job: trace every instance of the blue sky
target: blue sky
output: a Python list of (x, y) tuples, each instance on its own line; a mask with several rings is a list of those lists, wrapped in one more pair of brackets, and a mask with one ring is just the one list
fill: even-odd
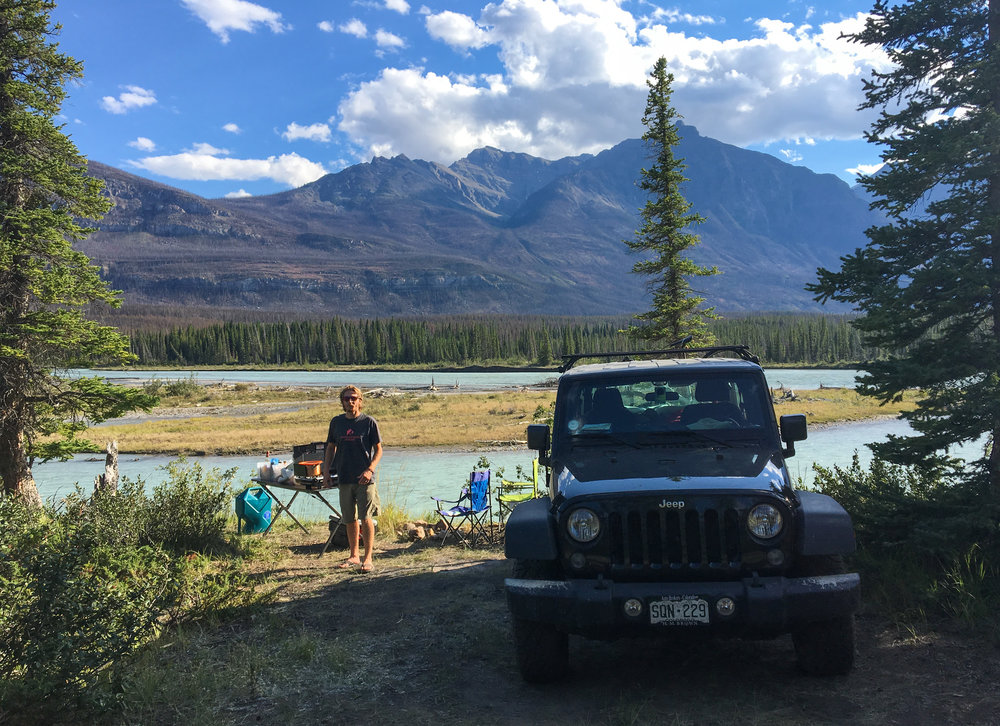
[(872, 2), (775, 0), (493, 0), (259, 0), (62, 0), (53, 17), (61, 26), (60, 49), (84, 63), (84, 79), (70, 88), (61, 120), (82, 154), (91, 159), (207, 197), (259, 195), (283, 191), (376, 156), (405, 156), (448, 164), (485, 145), (551, 159), (600, 151), (641, 133), (648, 72), (661, 54), (675, 77), (673, 102), (680, 115), (703, 134), (853, 182), (855, 170), (873, 171), (879, 152), (861, 139), (873, 116), (858, 111), (863, 77), (886, 64), (882, 52), (838, 38), (859, 29)]

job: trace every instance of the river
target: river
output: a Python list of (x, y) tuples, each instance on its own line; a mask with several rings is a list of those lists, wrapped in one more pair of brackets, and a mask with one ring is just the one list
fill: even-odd
[[(178, 380), (194, 376), (198, 382), (241, 382), (280, 386), (311, 385), (337, 387), (352, 382), (364, 388), (379, 387), (410, 388), (427, 387), (433, 378), (435, 385), (443, 387), (456, 382), (461, 390), (493, 390), (538, 385), (552, 378), (555, 374), (532, 372), (507, 373), (347, 372), (272, 371), (174, 371), (78, 371), (76, 375), (100, 375), (118, 380)], [(513, 479), (518, 465), (530, 472), (532, 452), (526, 449), (479, 452), (394, 449), (389, 441), (378, 474), (378, 486), (384, 500), (390, 500), (416, 516), (432, 511), (432, 496), (454, 498), (481, 456), (487, 456), (494, 471), (502, 467), (506, 478)], [(807, 484), (814, 480), (813, 466), (849, 465), (856, 450), (864, 463), (872, 458), (866, 444), (884, 440), (889, 434), (904, 435), (910, 430), (908, 424), (893, 418), (873, 421), (820, 427), (810, 429), (808, 439), (796, 445), (797, 454), (787, 462), (793, 477)], [(33, 471), (40, 495), (46, 500), (58, 499), (71, 492), (77, 482), (89, 490), (95, 477), (103, 472), (103, 458), (79, 455), (66, 462), (37, 463)], [(804, 390), (832, 387), (853, 387), (856, 371), (836, 370), (774, 369), (767, 372), (770, 386)], [(163, 466), (174, 457), (123, 455), (120, 459), (120, 474), (133, 479), (142, 478), (149, 486), (164, 480)], [(206, 468), (237, 469), (240, 484), (246, 483), (255, 471), (259, 456), (208, 456), (191, 458)], [(325, 510), (310, 496), (298, 496), (292, 511), (307, 516), (324, 516)], [(954, 454), (977, 459), (982, 446), (971, 445)]]

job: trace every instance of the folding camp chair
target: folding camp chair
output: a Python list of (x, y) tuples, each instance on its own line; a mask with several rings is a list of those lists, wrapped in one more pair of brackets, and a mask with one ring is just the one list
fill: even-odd
[[(476, 546), (482, 541), (491, 542), (492, 513), (490, 485), (490, 470), (471, 472), (468, 486), (463, 489), (458, 500), (448, 500), (432, 497), (436, 504), (436, 512), (445, 524), (447, 528), (441, 544), (443, 546), (450, 536), (455, 535), (464, 546)], [(467, 535), (460, 528), (467, 523), (470, 527)]]
[(531, 481), (510, 481), (502, 479), (499, 486), (497, 496), (499, 529), (503, 531), (508, 516), (515, 506), (520, 503), (538, 497), (538, 481), (539, 467), (538, 460), (534, 459), (532, 463), (533, 476)]

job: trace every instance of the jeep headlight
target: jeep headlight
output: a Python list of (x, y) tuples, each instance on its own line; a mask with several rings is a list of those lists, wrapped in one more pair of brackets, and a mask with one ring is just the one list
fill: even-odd
[(566, 526), (568, 534), (575, 540), (582, 543), (590, 542), (597, 538), (600, 532), (600, 521), (596, 513), (589, 509), (585, 508), (578, 508), (569, 515)]
[(779, 509), (773, 505), (764, 503), (754, 506), (750, 511), (747, 518), (747, 525), (750, 532), (755, 536), (762, 539), (770, 539), (779, 535), (783, 526), (783, 518)]

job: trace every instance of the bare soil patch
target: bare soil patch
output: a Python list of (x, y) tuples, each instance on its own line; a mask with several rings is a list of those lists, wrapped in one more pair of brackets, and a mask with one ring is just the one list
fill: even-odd
[[(449, 545), (379, 541), (373, 575), (335, 569), (345, 555), (341, 549), (317, 558), (326, 531), (317, 526), (308, 536), (293, 532), (278, 533), (279, 559), (258, 565), (280, 588), (280, 596), (263, 617), (281, 622), (283, 630), (345, 646), (347, 663), (344, 675), (316, 679), (314, 663), (280, 675), (280, 689), (259, 689), (250, 703), (237, 695), (220, 713), (235, 717), (251, 708), (257, 722), (276, 723), (293, 714), (297, 724), (374, 723), (446, 724), (864, 724), (922, 726), (945, 724), (1000, 724), (1000, 649), (973, 634), (942, 631), (906, 632), (867, 612), (860, 615), (857, 664), (850, 676), (816, 679), (798, 674), (790, 637), (761, 642), (725, 641), (672, 642), (661, 638), (599, 642), (570, 638), (571, 675), (563, 682), (542, 687), (523, 683), (516, 668), (502, 585), (510, 567), (499, 548), (468, 550)], [(251, 621), (233, 627), (255, 628)]]

